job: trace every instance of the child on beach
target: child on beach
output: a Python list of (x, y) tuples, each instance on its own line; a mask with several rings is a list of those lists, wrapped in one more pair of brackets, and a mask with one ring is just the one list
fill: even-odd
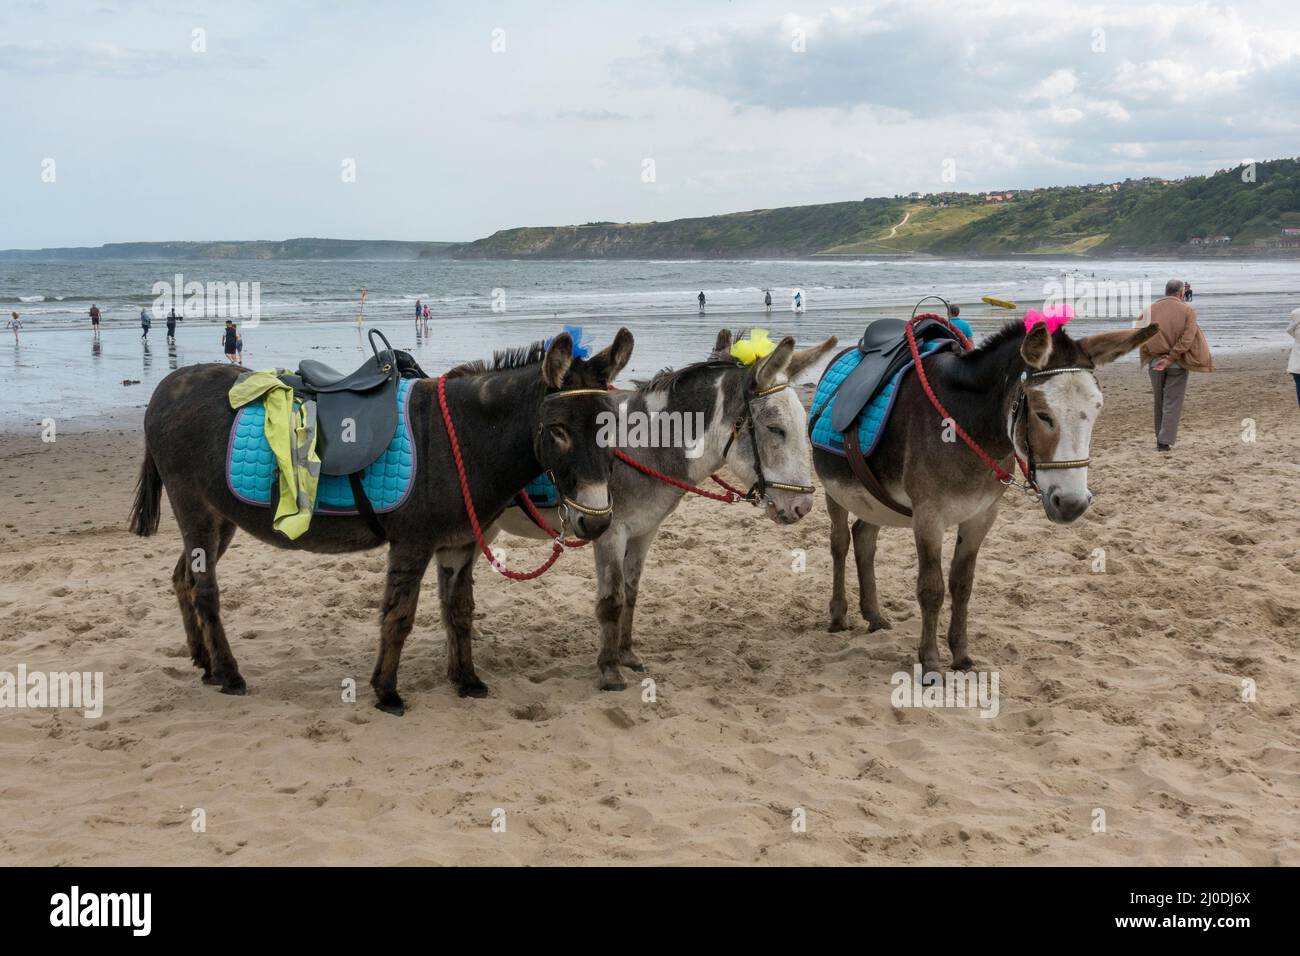
[[(11, 314), (11, 320), (7, 323), (7, 327), (12, 328), (16, 344), (19, 339), (19, 333), (21, 329), (21, 321), (18, 313), (14, 310)], [(1300, 389), (1300, 384), (1297, 388)]]

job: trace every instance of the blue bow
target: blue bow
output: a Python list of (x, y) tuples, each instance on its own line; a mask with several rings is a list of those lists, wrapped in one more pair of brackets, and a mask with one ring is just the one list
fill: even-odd
[[(573, 341), (573, 347), (572, 354), (574, 358), (585, 359), (589, 357), (591, 352), (589, 342), (584, 342), (584, 329), (580, 326), (566, 325), (562, 328), (568, 333)], [(544, 342), (544, 348), (548, 349), (554, 340), (554, 336)]]

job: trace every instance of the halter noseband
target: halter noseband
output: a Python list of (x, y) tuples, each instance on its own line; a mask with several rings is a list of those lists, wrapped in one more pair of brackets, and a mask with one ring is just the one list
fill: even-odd
[[(563, 493), (550, 468), (545, 473), (556, 487), (560, 500), (561, 534), (563, 534), (570, 510), (576, 511), (584, 515), (595, 517), (605, 517), (613, 514), (612, 495), (604, 508), (596, 509), (585, 506)], [(543, 403), (553, 399), (586, 395), (599, 395), (607, 397), (610, 393), (608, 389), (588, 388), (581, 388), (548, 393), (543, 398)], [(539, 420), (537, 435), (539, 439), (543, 426)]]
[(1035, 379), (1070, 373), (1086, 373), (1092, 375), (1095, 381), (1094, 369), (1072, 366), (1031, 372), (1025, 370), (1021, 375), (1021, 388), (1012, 409), (1009, 422), (1011, 443), (1015, 448), (1017, 426), (1022, 406), (1025, 410), (1025, 445), (1028, 483), (1034, 491), (1038, 490), (1035, 475), (1038, 470), (1064, 470), (1088, 467), (1090, 459), (1036, 461), (1030, 439), (1031, 427), (1028, 418), (1028, 404), (1025, 400), (1029, 381)]
[(744, 406), (740, 415), (733, 424), (731, 434), (723, 450), (723, 456), (725, 460), (740, 428), (744, 426), (748, 429), (753, 456), (756, 479), (742, 499), (756, 505), (765, 498), (766, 489), (770, 488), (800, 494), (813, 494), (816, 490), (810, 486), (795, 485), (767, 480), (764, 474), (756, 434), (756, 426), (752, 410), (752, 402), (777, 393), (789, 387), (789, 382), (750, 392), (747, 386), (744, 398)]

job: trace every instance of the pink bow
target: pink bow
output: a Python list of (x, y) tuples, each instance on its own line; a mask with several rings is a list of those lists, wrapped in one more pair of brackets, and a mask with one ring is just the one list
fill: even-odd
[(1032, 331), (1033, 327), (1040, 322), (1046, 325), (1049, 335), (1067, 323), (1074, 317), (1073, 308), (1067, 304), (1049, 306), (1043, 310), (1031, 309), (1026, 312), (1024, 322), (1026, 333)]

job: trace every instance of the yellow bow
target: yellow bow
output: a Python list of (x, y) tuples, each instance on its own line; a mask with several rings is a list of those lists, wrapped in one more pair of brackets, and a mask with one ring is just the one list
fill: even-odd
[(750, 331), (750, 337), (734, 343), (731, 350), (731, 355), (744, 365), (751, 365), (758, 359), (765, 357), (774, 351), (777, 343), (771, 342), (767, 329), (755, 328)]

